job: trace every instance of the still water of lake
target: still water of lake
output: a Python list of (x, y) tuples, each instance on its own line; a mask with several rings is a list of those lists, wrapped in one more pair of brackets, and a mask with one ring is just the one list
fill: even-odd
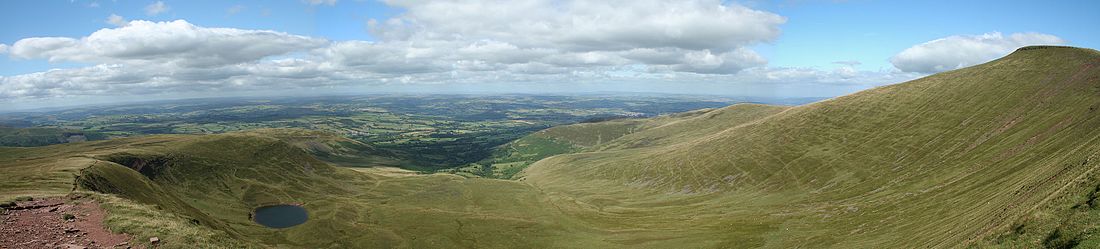
[(262, 225), (272, 228), (285, 228), (294, 226), (307, 222), (308, 216), (306, 209), (297, 205), (273, 205), (260, 207), (255, 210), (253, 220)]

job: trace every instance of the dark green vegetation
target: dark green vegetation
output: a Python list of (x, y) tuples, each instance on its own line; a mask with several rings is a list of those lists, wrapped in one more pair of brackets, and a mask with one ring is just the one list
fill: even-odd
[[(211, 134), (265, 128), (299, 128), (330, 133), (368, 144), (387, 153), (375, 157), (376, 162), (360, 161), (360, 165), (389, 165), (424, 171), (457, 167), (482, 160), (490, 156), (495, 148), (532, 132), (558, 125), (611, 117), (645, 117), (709, 107), (725, 106), (735, 101), (727, 98), (688, 96), (598, 95), (588, 96), (545, 96), (523, 95), (490, 96), (470, 95), (378, 95), (371, 96), (252, 99), (210, 99), (156, 102), (138, 105), (86, 108), (38, 113), (21, 113), (0, 115), (0, 125), (4, 123), (35, 127), (57, 127), (78, 128), (93, 134), (108, 134), (116, 137), (156, 134)], [(36, 141), (46, 139), (37, 135), (29, 142), (17, 139), (0, 139), (21, 146), (55, 144), (58, 136), (48, 137), (55, 142)], [(52, 129), (37, 129), (37, 134)]]
[(57, 128), (17, 128), (0, 126), (0, 146), (19, 147), (44, 146), (48, 145), (73, 142), (91, 141), (107, 139), (105, 134), (94, 132), (83, 132), (78, 130), (74, 130)]
[[(1041, 247), (1099, 247), (1100, 201), (1100, 85), (1100, 51), (1074, 48), (1027, 49), (988, 63), (793, 108), (748, 104), (642, 119), (619, 119), (551, 128), (514, 141), (483, 162), (494, 177), (513, 175), (517, 180), (470, 178), (447, 174), (416, 174), (393, 168), (351, 168), (335, 166), (355, 161), (372, 147), (304, 131), (278, 129), (210, 135), (163, 135), (27, 148), (0, 148), (0, 179), (0, 202), (18, 197), (67, 194), (75, 185), (103, 202), (111, 215), (106, 223), (114, 230), (165, 239), (165, 247), (236, 247), (252, 244), (313, 248), (323, 247), (628, 248), (727, 248), (731, 247), (812, 248)], [(274, 203), (303, 203), (311, 219), (302, 225), (275, 230), (251, 222), (247, 215), (253, 208)], [(527, 166), (505, 167), (497, 164), (534, 162)]]

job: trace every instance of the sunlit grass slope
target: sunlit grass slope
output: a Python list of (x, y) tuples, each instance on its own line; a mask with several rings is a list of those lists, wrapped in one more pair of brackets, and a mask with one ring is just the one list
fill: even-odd
[(379, 149), (365, 143), (340, 136), (328, 132), (291, 128), (266, 128), (249, 130), (238, 133), (242, 134), (271, 137), (278, 139), (300, 148), (322, 160), (336, 163), (342, 166), (366, 167), (377, 166), (398, 166), (409, 163), (395, 158), (398, 156), (389, 151)]
[(550, 156), (609, 148), (624, 148), (653, 145), (664, 141), (673, 141), (668, 137), (688, 137), (715, 132), (759, 119), (786, 109), (785, 107), (751, 104), (739, 104), (723, 108), (707, 109), (643, 119), (617, 119), (593, 123), (583, 123), (553, 127), (531, 134), (499, 147), (491, 157), (478, 163), (470, 172), (483, 176), (509, 179), (532, 163)]
[(1097, 211), (1093, 211), (1100, 149), (1100, 52), (1088, 49), (1056, 47), (1026, 48), (988, 63), (793, 108), (745, 124), (697, 133), (691, 128), (651, 129), (627, 135), (598, 151), (556, 156), (537, 162), (519, 175), (523, 180), (551, 194), (573, 199), (599, 213), (590, 219), (606, 225), (618, 243), (663, 246), (676, 245), (670, 241), (690, 235), (691, 245), (714, 246), (824, 247), (947, 247), (982, 244), (1053, 246), (1082, 243), (1096, 246)]

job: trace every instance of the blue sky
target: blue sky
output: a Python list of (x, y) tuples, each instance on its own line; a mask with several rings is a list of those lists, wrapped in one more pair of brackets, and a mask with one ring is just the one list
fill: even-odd
[[(245, 29), (260, 29), (275, 30), (294, 34), (323, 37), (334, 40), (374, 40), (364, 27), (368, 18), (385, 19), (401, 11), (376, 1), (350, 1), (338, 2), (339, 6), (311, 5), (297, 1), (163, 1), (170, 8), (165, 12), (152, 16), (145, 14), (144, 7), (156, 1), (111, 1), (60, 0), (56, 1), (14, 1), (3, 3), (4, 7), (1, 13), (0, 43), (11, 44), (20, 39), (31, 37), (54, 36), (81, 37), (100, 29), (114, 27), (104, 21), (107, 16), (114, 14), (131, 19), (158, 21), (168, 21), (183, 19), (197, 25), (212, 27), (229, 27)], [(7, 76), (46, 70), (50, 68), (79, 66), (81, 64), (50, 64), (43, 60), (18, 60), (5, 57), (0, 60), (0, 75)]]
[(952, 35), (994, 32), (1010, 33), (1023, 32), (1037, 32), (1055, 35), (1069, 41), (1069, 45), (1092, 48), (1100, 48), (1100, 29), (1086, 28), (1091, 24), (1100, 23), (1100, 1), (950, 1), (938, 0), (916, 1), (885, 1), (853, 0), (849, 1), (772, 1), (750, 2), (748, 4), (789, 17), (789, 21), (783, 25), (784, 34), (776, 43), (760, 45), (759, 50), (775, 64), (794, 66), (826, 66), (833, 61), (844, 60), (855, 60), (863, 62), (862, 69), (875, 70), (882, 68), (890, 68), (889, 57), (915, 44)]
[[(707, 0), (677, 1), (567, 1), (561, 0), (505, 1), (368, 1), (338, 0), (292, 1), (187, 1), (66, 0), (4, 2), (0, 16), (0, 102), (12, 108), (108, 101), (123, 96), (203, 96), (281, 92), (301, 93), (402, 91), (481, 92), (557, 92), (630, 91), (785, 97), (829, 97), (988, 61), (1021, 46), (1035, 44), (1060, 44), (1091, 48), (1100, 48), (1100, 29), (1090, 27), (1100, 21), (1100, 1), (729, 1)], [(114, 14), (124, 21), (113, 24), (107, 20)]]

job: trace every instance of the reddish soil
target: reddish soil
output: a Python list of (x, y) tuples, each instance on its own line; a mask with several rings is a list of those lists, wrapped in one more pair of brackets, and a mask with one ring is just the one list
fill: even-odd
[[(129, 248), (130, 235), (113, 233), (104, 226), (105, 211), (95, 201), (87, 199), (62, 197), (56, 197), (29, 201), (17, 202), (15, 207), (10, 207), (0, 215), (0, 248)], [(71, 214), (75, 218), (64, 220), (64, 214)]]

